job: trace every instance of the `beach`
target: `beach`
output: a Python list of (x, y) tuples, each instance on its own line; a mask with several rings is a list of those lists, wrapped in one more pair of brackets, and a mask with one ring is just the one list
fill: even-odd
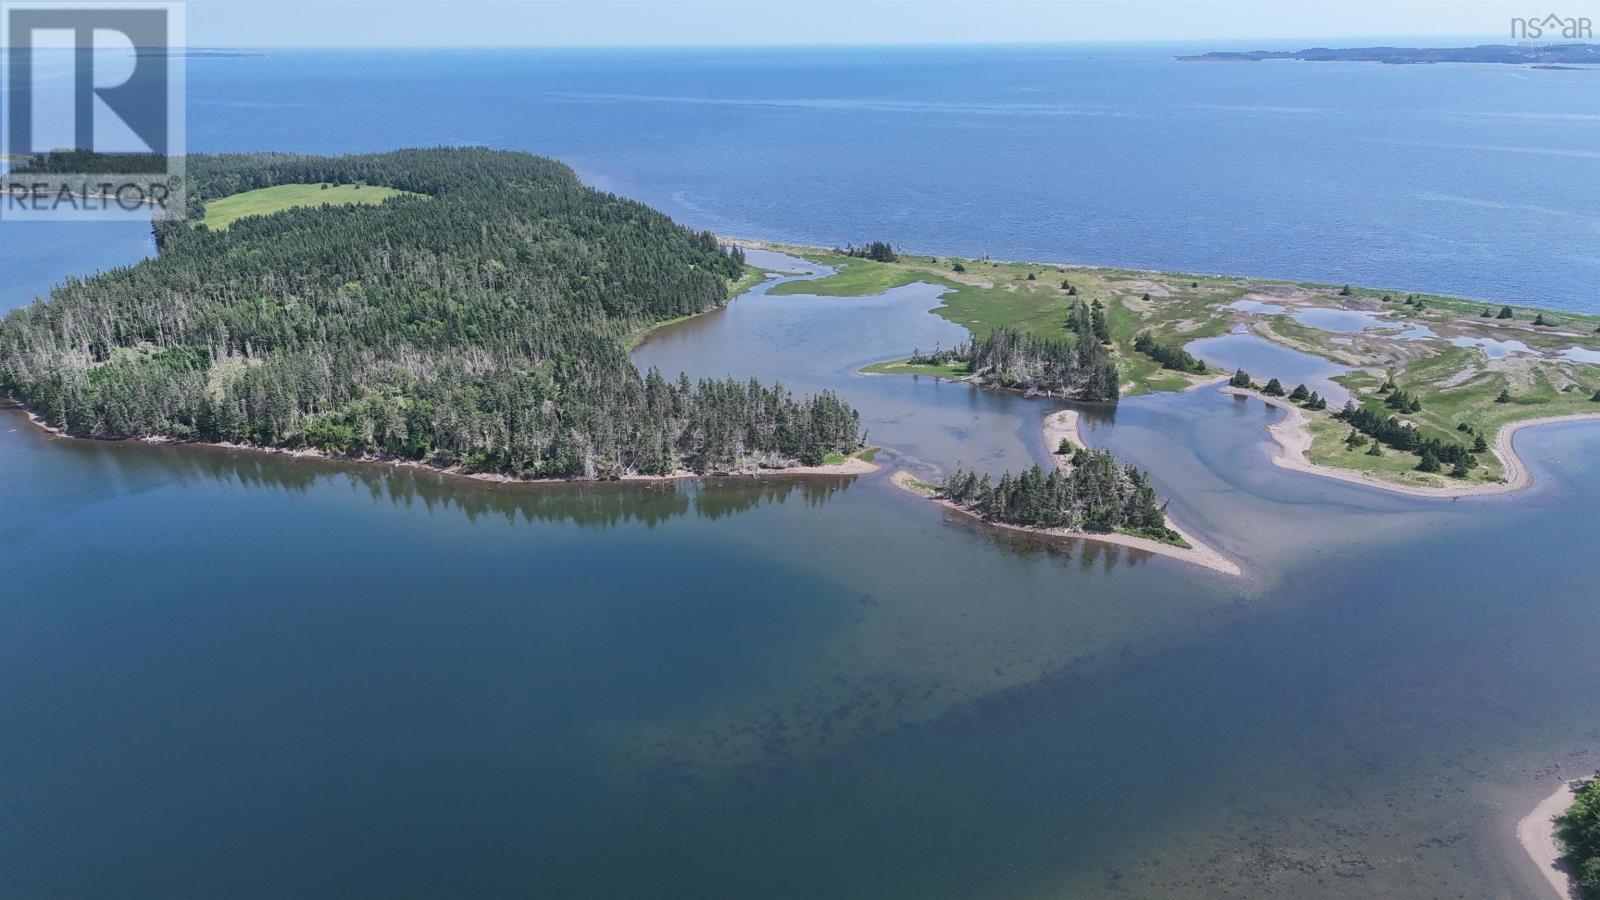
[(1569, 900), (1577, 896), (1577, 886), (1560, 860), (1561, 852), (1554, 833), (1554, 818), (1565, 812), (1575, 800), (1577, 782), (1563, 782), (1554, 792), (1539, 803), (1528, 816), (1521, 820), (1517, 827), (1518, 841), (1549, 884), (1553, 895), (1561, 900)]
[(1047, 451), (1055, 454), (1063, 439), (1076, 446), (1084, 446), (1079, 430), (1080, 414), (1074, 410), (1063, 410), (1045, 417), (1043, 428), (1043, 434)]

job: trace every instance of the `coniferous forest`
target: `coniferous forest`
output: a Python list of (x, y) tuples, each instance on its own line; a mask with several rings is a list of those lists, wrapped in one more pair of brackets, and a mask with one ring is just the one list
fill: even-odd
[(1068, 473), (1053, 469), (1046, 475), (1037, 465), (1017, 475), (1007, 472), (998, 479), (959, 469), (938, 486), (937, 495), (990, 521), (1039, 528), (1104, 532), (1128, 531), (1172, 542), (1178, 535), (1167, 527), (1165, 512), (1144, 472), (1132, 466), (1121, 466), (1110, 452), (1076, 448)]
[[(743, 256), (643, 205), (584, 187), (567, 166), (529, 154), (478, 149), (430, 149), (332, 158), (275, 154), (195, 156), (186, 161), (191, 221), (156, 222), (157, 258), (56, 287), (48, 299), (14, 311), (0, 322), (0, 388), (68, 434), (102, 438), (161, 437), (390, 457), (519, 477), (606, 477), (821, 463), (829, 453), (854, 451), (861, 443), (858, 413), (830, 392), (799, 401), (778, 386), (639, 374), (627, 357), (626, 338), (644, 326), (718, 307), (743, 269)], [(426, 196), (392, 198), (381, 204), (295, 208), (213, 230), (197, 224), (207, 200), (289, 182), (383, 185)]]

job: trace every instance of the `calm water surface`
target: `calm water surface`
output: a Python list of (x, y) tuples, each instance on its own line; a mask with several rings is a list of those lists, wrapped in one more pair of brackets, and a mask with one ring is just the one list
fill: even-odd
[[(1246, 563), (1250, 577), (1230, 580), (1123, 551), (1006, 535), (956, 519), (871, 477), (583, 487), (490, 486), (402, 470), (205, 449), (51, 440), (13, 411), (0, 417), (0, 536), (4, 826), (0, 826), (0, 887), (6, 895), (436, 895), (771, 896), (1350, 896), (1504, 895), (1533, 889), (1504, 827), (1552, 776), (1596, 762), (1600, 662), (1587, 648), (1600, 616), (1574, 534), (1600, 495), (1592, 428), (1554, 428), (1522, 436), (1540, 485), (1519, 498), (1428, 504), (1278, 470), (1267, 463), (1263, 406), (1206, 391), (1135, 399), (1088, 419), (1086, 437), (1150, 468), (1179, 518)], [(833, 386), (859, 405), (887, 459), (938, 468), (962, 459), (1005, 465), (1037, 458), (1039, 403), (935, 380), (851, 375), (850, 365), (893, 353), (893, 334), (941, 338), (931, 292), (910, 288), (863, 300), (752, 296), (647, 341), (639, 363), (782, 377), (799, 390)]]
[[(1600, 611), (1585, 537), (1600, 495), (1600, 428), (1562, 425), (1518, 436), (1539, 481), (1519, 496), (1425, 503), (1272, 467), (1263, 405), (1205, 390), (1085, 408), (1085, 438), (1148, 468), (1177, 518), (1246, 566), (1236, 580), (1124, 551), (999, 533), (955, 518), (872, 477), (582, 487), (490, 486), (414, 472), (194, 448), (54, 440), (8, 410), (0, 421), (0, 896), (639, 896), (1534, 897), (1543, 885), (1510, 845), (1511, 826), (1556, 780), (1600, 765)], [(881, 235), (934, 250), (1258, 273), (1578, 303), (1596, 282), (1592, 180), (1578, 177), (1600, 110), (1564, 73), (1440, 67), (1184, 67), (1151, 57), (1104, 62), (1055, 51), (997, 62), (995, 57), (290, 53), (192, 64), (191, 147), (336, 151), (469, 140), (573, 158), (588, 178), (722, 231), (826, 242)], [(833, 388), (858, 407), (890, 466), (1014, 468), (1046, 459), (1037, 426), (1052, 404), (934, 379), (854, 375), (859, 364), (961, 339), (960, 329), (928, 313), (937, 292), (915, 284), (872, 299), (746, 296), (725, 310), (660, 331), (636, 352), (640, 366), (782, 380), (798, 391)], [(66, 276), (133, 261), (149, 250), (141, 229), (54, 232), (4, 226), (5, 306)], [(1170, 167), (1161, 136), (1181, 133), (1198, 168)], [(1129, 184), (1192, 203), (1128, 203)], [(1000, 190), (1017, 170), (1040, 174), (1022, 194)]]

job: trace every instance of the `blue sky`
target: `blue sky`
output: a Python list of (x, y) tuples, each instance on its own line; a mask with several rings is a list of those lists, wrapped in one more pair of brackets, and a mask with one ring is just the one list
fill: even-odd
[(199, 46), (684, 46), (1059, 42), (1213, 41), (1228, 45), (1217, 49), (1248, 49), (1244, 44), (1411, 37), (1446, 43), (1452, 38), (1506, 39), (1510, 17), (1558, 14), (1600, 19), (1600, 1), (1492, 0), (1102, 0), (959, 2), (948, 0), (522, 0), (188, 0), (189, 44)]

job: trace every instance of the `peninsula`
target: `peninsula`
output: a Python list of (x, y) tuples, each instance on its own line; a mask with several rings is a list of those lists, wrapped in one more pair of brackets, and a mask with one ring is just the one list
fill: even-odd
[(864, 470), (859, 415), (831, 392), (797, 399), (780, 386), (638, 373), (627, 356), (627, 340), (646, 327), (722, 306), (747, 273), (742, 254), (641, 204), (587, 188), (559, 162), (523, 153), (462, 147), (337, 157), (259, 154), (188, 157), (187, 219), (155, 222), (156, 258), (67, 284), (0, 320), (0, 392), (23, 405), (46, 427), (74, 437), (188, 441), (408, 464), (496, 479), (597, 479), (772, 471)]
[[(1445, 497), (1519, 489), (1531, 481), (1514, 452), (1512, 437), (1520, 429), (1550, 422), (1600, 419), (1600, 317), (1423, 293), (1261, 279), (898, 253), (876, 260), (833, 249), (771, 244), (773, 248), (837, 268), (830, 277), (782, 284), (773, 293), (860, 296), (919, 281), (946, 287), (935, 313), (970, 330), (974, 340), (957, 347), (919, 348), (908, 357), (868, 365), (863, 372), (950, 378), (1076, 399), (1105, 401), (1146, 392), (1184, 390), (1229, 381), (1243, 403), (1259, 399), (1287, 411), (1271, 433), (1280, 444), (1279, 465), (1421, 496)], [(1042, 380), (1049, 353), (1067, 360), (1088, 341), (1113, 362), (1119, 383), (1115, 392), (1083, 389), (1087, 383)], [(995, 334), (1007, 335), (1010, 348), (1052, 348), (1041, 352), (984, 353)]]

